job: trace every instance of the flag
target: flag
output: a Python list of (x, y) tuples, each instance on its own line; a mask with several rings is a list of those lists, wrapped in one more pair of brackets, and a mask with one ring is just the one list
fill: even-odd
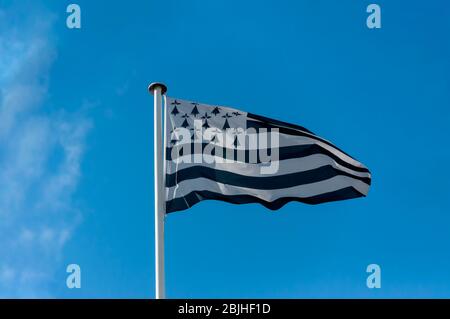
[(167, 97), (165, 117), (165, 171), (166, 213), (184, 210), (203, 200), (218, 200), (236, 204), (259, 203), (272, 210), (277, 210), (290, 201), (296, 201), (309, 204), (317, 204), (366, 196), (371, 183), (371, 175), (368, 168), (326, 140), (316, 135), (304, 127), (245, 112), (237, 109), (221, 106), (209, 105)]

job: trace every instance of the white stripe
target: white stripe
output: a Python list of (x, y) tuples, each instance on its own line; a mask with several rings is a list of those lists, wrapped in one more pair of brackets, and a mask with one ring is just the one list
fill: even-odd
[(262, 174), (261, 168), (270, 166), (266, 164), (255, 164), (239, 162), (225, 163), (220, 163), (224, 161), (224, 158), (210, 155), (203, 155), (203, 159), (202, 163), (188, 163), (193, 161), (193, 157), (190, 155), (179, 157), (176, 164), (174, 161), (166, 161), (167, 169), (167, 174), (172, 174), (179, 170), (197, 166), (207, 167), (239, 174), (246, 176), (269, 176), (282, 175), (311, 170), (327, 165), (331, 165), (338, 170), (360, 177), (366, 177), (370, 178), (372, 174), (365, 172), (358, 172), (343, 166), (338, 163), (331, 157), (323, 154), (314, 154), (309, 156), (278, 161), (272, 161), (271, 165), (274, 169), (278, 167), (278, 169), (271, 174)]
[(370, 187), (363, 182), (346, 176), (339, 175), (323, 181), (281, 189), (265, 190), (241, 187), (220, 183), (204, 178), (200, 178), (188, 180), (181, 182), (175, 186), (170, 188), (166, 188), (166, 200), (171, 200), (176, 198), (183, 197), (194, 191), (209, 191), (219, 193), (226, 195), (249, 195), (254, 196), (266, 201), (271, 202), (283, 197), (297, 197), (304, 198), (311, 197), (325, 193), (331, 192), (351, 186), (366, 196)]

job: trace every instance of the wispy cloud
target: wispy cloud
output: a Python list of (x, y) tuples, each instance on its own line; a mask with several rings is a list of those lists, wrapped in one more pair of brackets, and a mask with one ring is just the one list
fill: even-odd
[(91, 126), (91, 121), (81, 114), (68, 114), (62, 110), (50, 112), (46, 107), (50, 67), (56, 57), (56, 50), (51, 40), (52, 17), (39, 15), (29, 20), (16, 20), (14, 12), (0, 9), (0, 297), (48, 297), (52, 293), (50, 288), (65, 244), (72, 234), (81, 217), (81, 213), (72, 200), (81, 176), (80, 164), (84, 153), (86, 136)]

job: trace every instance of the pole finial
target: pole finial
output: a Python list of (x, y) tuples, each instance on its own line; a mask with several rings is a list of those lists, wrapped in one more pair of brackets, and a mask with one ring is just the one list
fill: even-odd
[(158, 87), (162, 88), (161, 89), (161, 94), (164, 95), (167, 91), (167, 86), (165, 84), (158, 82), (154, 82), (150, 84), (148, 88), (149, 92), (153, 95), (154, 94), (154, 90)]

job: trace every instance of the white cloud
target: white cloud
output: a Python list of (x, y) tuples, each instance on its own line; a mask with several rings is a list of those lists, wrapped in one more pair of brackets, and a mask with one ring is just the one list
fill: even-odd
[(81, 218), (81, 213), (72, 200), (81, 176), (81, 161), (84, 153), (86, 136), (91, 126), (91, 121), (81, 114), (68, 114), (62, 110), (50, 113), (46, 108), (49, 74), (52, 63), (56, 57), (56, 51), (50, 39), (52, 18), (41, 14), (30, 20), (16, 20), (13, 12), (0, 10), (0, 189), (0, 297), (46, 297), (52, 294), (50, 289), (64, 245), (70, 237)]

